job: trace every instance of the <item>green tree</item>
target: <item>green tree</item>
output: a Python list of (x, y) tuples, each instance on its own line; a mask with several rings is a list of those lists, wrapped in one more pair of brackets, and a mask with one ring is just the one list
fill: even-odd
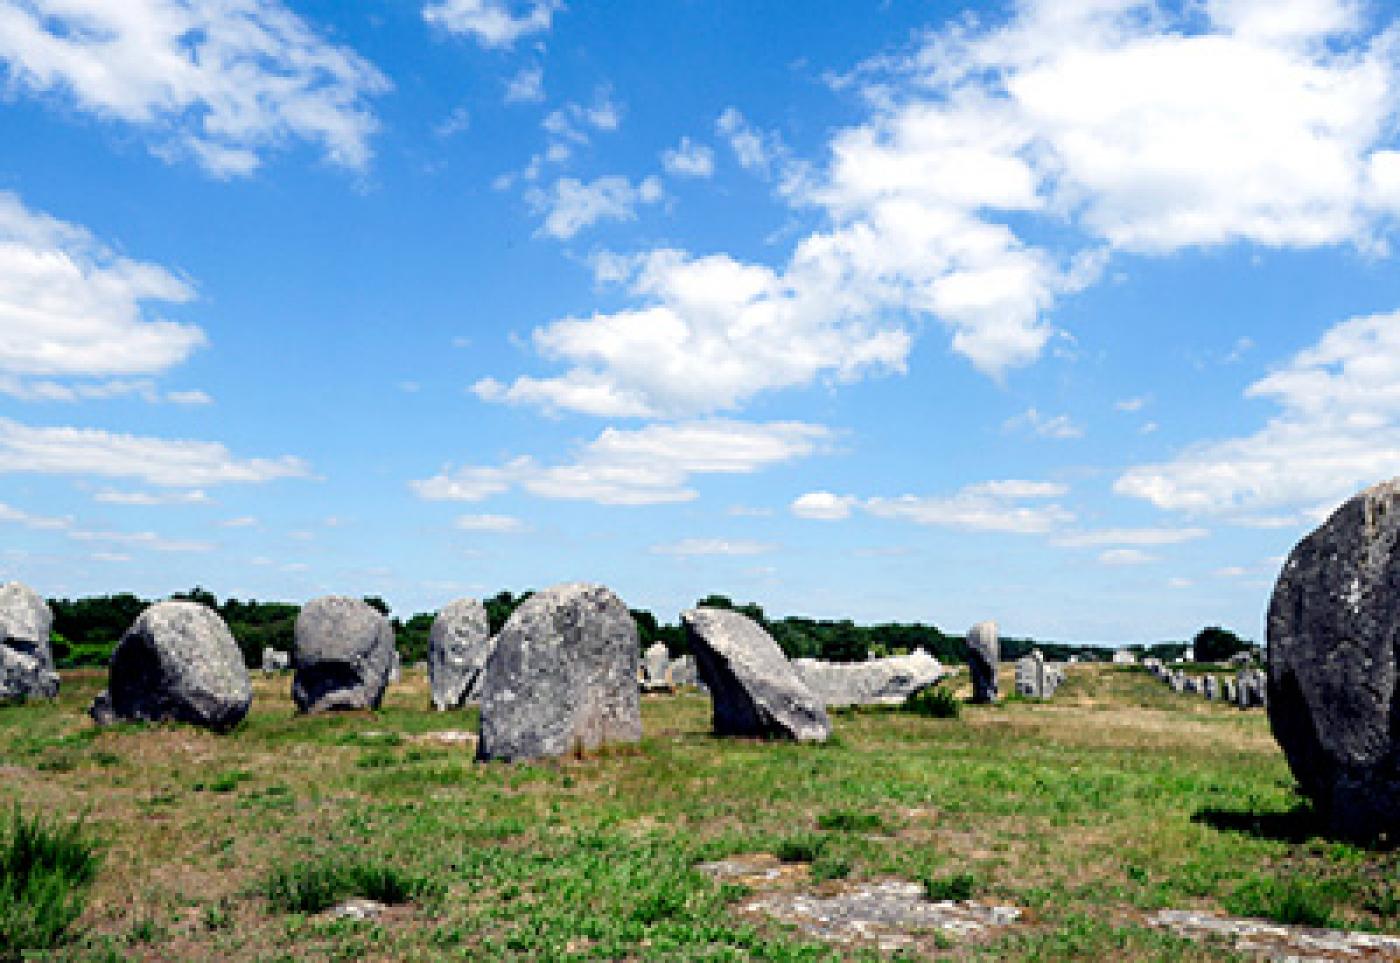
[(1224, 662), (1237, 653), (1252, 648), (1252, 643), (1240, 638), (1233, 632), (1218, 626), (1208, 626), (1197, 633), (1193, 640), (1194, 658), (1199, 662)]

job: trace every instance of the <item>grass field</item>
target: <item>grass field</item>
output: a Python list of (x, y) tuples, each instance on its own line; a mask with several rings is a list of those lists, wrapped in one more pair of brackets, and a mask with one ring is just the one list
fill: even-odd
[[(708, 735), (709, 699), (697, 694), (643, 698), (644, 743), (591, 758), (533, 765), (476, 765), (471, 745), (427, 738), (438, 730), (476, 730), (475, 713), (429, 712), (425, 678), (410, 671), (379, 713), (294, 717), (286, 678), (256, 679), (254, 709), (240, 730), (222, 737), (183, 727), (120, 727), (96, 732), (82, 711), (104, 681), (102, 673), (68, 673), (59, 702), (0, 709), (0, 804), (50, 816), (84, 817), (104, 857), (72, 944), (54, 954), (63, 959), (829, 959), (852, 955), (734, 911), (743, 891), (696, 872), (698, 862), (760, 851), (812, 859), (813, 886), (893, 876), (1025, 910), (1025, 921), (984, 944), (947, 946), (951, 959), (1222, 959), (1229, 955), (1152, 930), (1142, 920), (1152, 909), (1194, 907), (1400, 933), (1400, 859), (1314, 836), (1262, 712), (1247, 713), (1173, 693), (1134, 667), (1078, 666), (1052, 702), (964, 708), (960, 719), (935, 719), (884, 711), (837, 713), (832, 742), (815, 747), (715, 739)], [(397, 903), (376, 921), (334, 920), (316, 911), (345, 895), (377, 895)]]

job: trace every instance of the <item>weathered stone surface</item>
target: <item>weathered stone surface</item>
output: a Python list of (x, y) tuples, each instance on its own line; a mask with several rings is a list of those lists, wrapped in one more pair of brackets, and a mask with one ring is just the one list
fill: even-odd
[(973, 686), (973, 701), (979, 703), (995, 703), (999, 696), (997, 674), (1000, 656), (997, 624), (991, 620), (975, 624), (967, 633), (966, 644), (969, 669)]
[(1205, 699), (1209, 701), (1214, 701), (1220, 699), (1220, 691), (1219, 680), (1213, 675), (1209, 675), (1204, 678), (1202, 685), (1202, 693)]
[(655, 692), (672, 690), (675, 684), (670, 673), (671, 661), (667, 647), (658, 641), (648, 648), (643, 656), (639, 677), (643, 691)]
[(308, 713), (338, 710), (369, 710), (378, 708), (387, 685), (396, 653), (392, 628), (387, 618), (362, 600), (343, 596), (324, 596), (310, 601), (301, 610), (296, 621), (292, 696), (299, 710)]
[(37, 655), (27, 654), (0, 644), (0, 702), (16, 702), (34, 698), (52, 699), (57, 697), (59, 689), (59, 677), (57, 673), (48, 669)]
[(276, 649), (270, 646), (265, 646), (262, 652), (261, 663), (261, 668), (264, 673), (270, 674), (289, 670), (291, 666), (291, 657), (289, 653)]
[(699, 608), (682, 612), (682, 618), (701, 678), (711, 693), (714, 731), (717, 735), (788, 738), (803, 741), (825, 741), (830, 733), (830, 722), (821, 699), (809, 689), (772, 638), (759, 625), (741, 613), (721, 609)]
[(687, 654), (672, 660), (669, 670), (672, 681), (676, 686), (698, 686), (700, 682), (694, 656)]
[(1237, 696), (1236, 687), (1236, 682), (1231, 679), (1227, 678), (1222, 681), (1221, 688), (1221, 700), (1229, 704), (1235, 704)]
[(1400, 937), (1361, 932), (1291, 926), (1258, 919), (1224, 917), (1198, 911), (1165, 909), (1158, 911), (1147, 919), (1150, 925), (1169, 930), (1180, 936), (1214, 946), (1222, 943), (1238, 952), (1276, 961), (1319, 961), (1342, 960), (1371, 961), (1400, 959)]
[(840, 663), (804, 658), (793, 660), (792, 665), (808, 688), (828, 706), (871, 705), (898, 705), (911, 695), (937, 683), (949, 673), (938, 660), (921, 649), (911, 654), (851, 663)]
[(1015, 672), (1015, 682), (1017, 694), (1026, 697), (1044, 699), (1052, 697), (1064, 679), (1065, 671), (1062, 666), (1047, 662), (1040, 650), (1036, 649), (1016, 663)]
[(433, 704), (440, 711), (460, 708), (469, 700), (479, 698), (483, 672), (494, 643), (490, 635), (488, 615), (482, 602), (473, 598), (461, 598), (450, 603), (437, 614), (430, 631), (428, 669)]
[(151, 722), (176, 721), (220, 731), (231, 729), (243, 719), (251, 705), (252, 689), (247, 668), (235, 640), (219, 615), (207, 607), (191, 601), (166, 601), (149, 606), (127, 630), (113, 652), (109, 672), (109, 687), (89, 709), (93, 718)]
[(507, 760), (555, 757), (608, 744), (639, 742), (642, 734), (637, 679), (639, 661), (636, 625), (623, 600), (603, 586), (577, 583), (558, 586), (533, 595), (511, 615), (486, 663), (481, 699), (481, 737), (478, 750), (479, 758)]
[(1271, 727), (1301, 788), (1335, 832), (1360, 835), (1400, 831), (1400, 702), (1397, 681), (1400, 671), (1400, 483), (1399, 478), (1373, 487), (1352, 498), (1292, 550), (1276, 583), (1267, 616), (1268, 664), (1266, 701)]
[(45, 599), (28, 586), (15, 580), (0, 587), (0, 643), (18, 653), (36, 658), (44, 670), (54, 673), (55, 667), (50, 644), (53, 615)]

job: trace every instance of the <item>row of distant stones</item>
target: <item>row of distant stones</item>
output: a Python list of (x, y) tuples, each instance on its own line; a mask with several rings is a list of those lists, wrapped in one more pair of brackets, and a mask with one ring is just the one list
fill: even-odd
[(1262, 669), (1252, 666), (1243, 666), (1238, 669), (1235, 678), (1221, 677), (1215, 674), (1189, 675), (1181, 668), (1171, 668), (1156, 658), (1148, 658), (1141, 663), (1147, 671), (1178, 694), (1201, 695), (1206, 701), (1217, 701), (1234, 705), (1241, 709), (1266, 708), (1268, 703), (1267, 675)]
[[(1358, 493), (1292, 550), (1276, 583), (1267, 616), (1268, 664), (1263, 686), (1250, 685), (1249, 699), (1264, 702), (1272, 729), (1302, 790), (1335, 833), (1362, 836), (1400, 834), (1400, 483), (1397, 478)], [(492, 640), (481, 603), (466, 599), (446, 607), (433, 627), (429, 666), (434, 702), (445, 709), (460, 704), (480, 677), (481, 757), (506, 759), (553, 755), (641, 738), (636, 626), (622, 600), (603, 586), (576, 583), (552, 588), (529, 598)], [(826, 707), (834, 698), (860, 701), (913, 691), (944, 668), (926, 654), (840, 666), (791, 663), (763, 628), (739, 613), (699, 607), (682, 616), (700, 679), (712, 694), (714, 730), (719, 734), (822, 740), (831, 732)], [(170, 719), (226, 730), (244, 717), (252, 699), (248, 673), (233, 638), (215, 612), (191, 602), (161, 602), (144, 612), (121, 639), (111, 660), (109, 688), (91, 708), (94, 719)], [(331, 596), (310, 601), (297, 617), (292, 695), (302, 712), (377, 707), (397, 661), (389, 621), (360, 600)], [(53, 697), (59, 683), (48, 641), (52, 617), (42, 598), (22, 584), (0, 587), (0, 697)], [(997, 634), (994, 623), (978, 623), (967, 636), (975, 701), (996, 701)]]
[[(821, 741), (830, 735), (829, 705), (896, 703), (940, 681), (948, 672), (927, 652), (851, 664), (788, 659), (762, 626), (738, 612), (700, 608), (682, 614), (692, 655), (672, 660), (664, 646), (652, 646), (642, 659), (635, 623), (624, 601), (604, 586), (572, 582), (536, 593), (514, 612), (498, 634), (492, 637), (484, 605), (477, 599), (454, 600), (437, 615), (430, 632), (428, 670), (433, 705), (443, 712), (480, 702), (479, 757), (508, 760), (558, 756), (641, 740), (640, 692), (693, 684), (710, 691), (716, 734)], [(96, 723), (177, 721), (224, 732), (238, 725), (252, 705), (252, 684), (242, 654), (223, 620), (210, 608), (191, 601), (167, 601), (149, 606), (123, 635), (111, 658), (108, 687), (88, 710)], [(377, 709), (398, 671), (398, 657), (389, 620), (362, 600), (344, 596), (324, 596), (305, 603), (297, 617), (290, 660), (292, 698), (301, 713)], [(26, 586), (12, 582), (0, 591), (0, 699), (54, 697), (59, 685), (48, 640), (53, 618), (43, 598)]]

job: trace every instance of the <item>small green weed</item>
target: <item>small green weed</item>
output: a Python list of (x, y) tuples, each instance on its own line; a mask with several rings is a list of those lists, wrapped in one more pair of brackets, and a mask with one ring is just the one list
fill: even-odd
[(1263, 918), (1284, 924), (1323, 927), (1335, 926), (1336, 895), (1327, 884), (1294, 878), (1284, 880), (1254, 875), (1224, 900), (1227, 911), (1236, 915)]
[(811, 878), (816, 882), (846, 878), (850, 874), (852, 867), (850, 862), (846, 858), (831, 854), (822, 854), (813, 861), (809, 869)]
[(848, 832), (877, 832), (884, 828), (883, 819), (879, 813), (853, 809), (837, 809), (826, 811), (818, 816), (817, 824), (821, 830)]
[(933, 901), (964, 901), (972, 898), (976, 887), (976, 878), (966, 871), (939, 878), (927, 877), (923, 880), (927, 898)]

